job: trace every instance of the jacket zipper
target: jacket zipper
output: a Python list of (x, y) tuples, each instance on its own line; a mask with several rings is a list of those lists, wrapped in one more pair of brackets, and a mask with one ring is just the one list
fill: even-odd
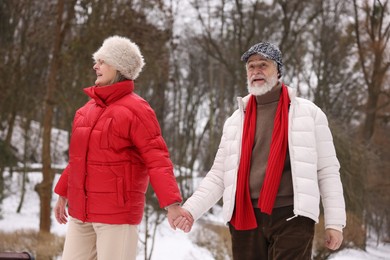
[[(87, 203), (88, 197), (85, 187), (86, 187), (85, 182), (86, 184), (86, 179), (88, 174), (87, 169), (87, 161), (89, 150), (87, 149), (85, 156), (85, 169), (86, 171), (84, 175), (84, 185), (85, 203), (85, 211), (84, 213), (85, 221), (87, 221), (88, 217)], [(91, 131), (88, 137), (88, 141), (87, 145), (89, 146), (89, 141), (93, 130), (100, 118), (104, 112), (106, 108), (107, 107), (101, 107), (97, 105), (96, 106), (96, 107), (100, 107), (101, 109), (98, 114), (96, 118), (91, 127)]]

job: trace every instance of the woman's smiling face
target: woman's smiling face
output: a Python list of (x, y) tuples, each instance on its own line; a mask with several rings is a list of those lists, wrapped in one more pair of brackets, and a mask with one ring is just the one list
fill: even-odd
[(96, 77), (95, 85), (98, 86), (106, 86), (112, 84), (112, 83), (115, 78), (117, 73), (116, 69), (106, 63), (102, 60), (98, 60), (93, 67), (96, 73), (97, 79)]

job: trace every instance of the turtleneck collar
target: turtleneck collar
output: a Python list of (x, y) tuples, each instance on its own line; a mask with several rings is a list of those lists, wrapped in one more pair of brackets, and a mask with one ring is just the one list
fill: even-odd
[(279, 83), (268, 92), (264, 94), (259, 96), (255, 96), (257, 104), (259, 105), (263, 105), (275, 102), (279, 100), (281, 91), (282, 85), (283, 84)]
[(113, 84), (111, 85), (101, 87), (95, 86), (89, 87), (84, 89), (84, 92), (90, 97), (96, 101), (97, 105), (104, 107), (109, 105), (126, 95), (132, 93), (134, 89), (134, 84), (132, 80), (124, 80), (126, 81), (121, 81)]

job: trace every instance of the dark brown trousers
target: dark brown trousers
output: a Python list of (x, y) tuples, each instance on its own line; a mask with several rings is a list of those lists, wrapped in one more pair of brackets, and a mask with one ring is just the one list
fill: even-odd
[(229, 224), (232, 242), (233, 260), (304, 260), (311, 259), (312, 247), (314, 232), (314, 220), (305, 217), (299, 216), (287, 221), (285, 220), (293, 216), (293, 206), (274, 208), (271, 215), (261, 213), (259, 209), (255, 208), (255, 214), (258, 226), (256, 229), (248, 230), (235, 230), (233, 226)]

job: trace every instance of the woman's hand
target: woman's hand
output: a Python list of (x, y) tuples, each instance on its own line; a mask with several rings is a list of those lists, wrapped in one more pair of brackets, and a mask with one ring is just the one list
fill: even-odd
[(56, 204), (54, 208), (55, 217), (58, 223), (62, 224), (66, 224), (68, 220), (67, 221), (68, 216), (66, 208), (67, 203), (67, 199), (65, 197), (59, 196), (59, 197)]

